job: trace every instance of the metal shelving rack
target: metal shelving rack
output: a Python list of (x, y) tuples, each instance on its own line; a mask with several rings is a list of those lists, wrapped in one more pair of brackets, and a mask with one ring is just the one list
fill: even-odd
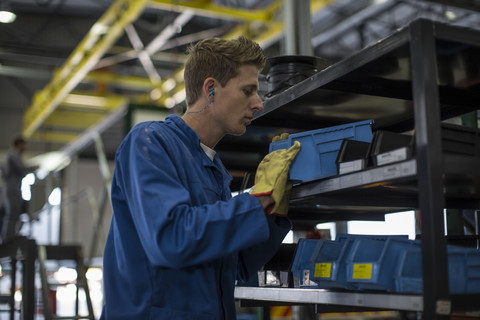
[(424, 295), (403, 295), (357, 292), (338, 292), (284, 288), (254, 288), (238, 287), (235, 294), (238, 299), (347, 306), (422, 311), (424, 319), (448, 319), (453, 311), (479, 310), (480, 295), (449, 295), (448, 272), (443, 212), (445, 208), (480, 209), (480, 171), (477, 157), (461, 155), (446, 155), (442, 152), (441, 121), (480, 109), (480, 99), (478, 92), (480, 84), (480, 31), (446, 25), (420, 18), (384, 39), (364, 49), (358, 53), (320, 72), (265, 101), (262, 113), (257, 116), (255, 124), (272, 124), (285, 120), (284, 126), (302, 120), (304, 126), (310, 122), (312, 127), (373, 118), (377, 129), (396, 131), (415, 130), (415, 157), (402, 162), (294, 186), (291, 201), (291, 218), (301, 220), (303, 211), (311, 218), (321, 217), (326, 208), (348, 212), (347, 217), (360, 216), (368, 212), (381, 215), (410, 208), (421, 211), (422, 252), (424, 283)]

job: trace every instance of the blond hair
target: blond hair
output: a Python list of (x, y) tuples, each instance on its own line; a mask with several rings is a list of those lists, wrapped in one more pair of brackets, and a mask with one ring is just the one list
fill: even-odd
[(186, 91), (186, 99), (187, 105), (191, 105), (197, 101), (201, 94), (203, 83), (206, 78), (211, 77), (219, 81), (223, 88), (230, 79), (238, 75), (238, 70), (241, 65), (255, 65), (259, 71), (263, 69), (266, 61), (264, 53), (259, 44), (243, 36), (237, 38), (229, 40), (218, 38), (207, 38), (193, 45), (190, 45), (187, 50), (188, 57), (185, 66), (184, 75), (184, 79)]

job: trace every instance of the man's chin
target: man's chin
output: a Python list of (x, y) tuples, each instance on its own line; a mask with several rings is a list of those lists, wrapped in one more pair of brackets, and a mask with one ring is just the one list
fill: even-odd
[(245, 134), (246, 130), (246, 127), (244, 127), (243, 130), (237, 130), (234, 132), (230, 133), (231, 135), (236, 136), (240, 136), (244, 134)]

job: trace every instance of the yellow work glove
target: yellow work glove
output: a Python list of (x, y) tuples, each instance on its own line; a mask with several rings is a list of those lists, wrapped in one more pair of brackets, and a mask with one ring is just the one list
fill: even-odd
[(278, 136), (274, 136), (272, 140), (272, 142), (275, 142), (288, 139), (289, 135), (288, 133), (282, 133), (282, 134)]
[[(285, 216), (288, 214), (288, 210), (290, 197), (290, 192), (292, 188), (292, 183), (287, 180), (285, 191), (276, 209), (274, 214), (278, 215)], [(289, 137), (289, 133), (282, 133), (281, 135), (273, 137), (272, 142), (275, 142), (288, 139)]]
[(287, 216), (288, 212), (289, 205), (290, 199), (290, 194), (292, 187), (292, 183), (287, 181), (285, 188), (285, 190), (276, 209), (272, 214), (278, 215), (281, 216)]
[(267, 213), (270, 214), (287, 215), (289, 197), (288, 197), (291, 185), (288, 181), (288, 175), (291, 164), (300, 149), (300, 142), (296, 141), (289, 149), (281, 149), (273, 151), (265, 156), (257, 168), (255, 179), (255, 183), (251, 191), (251, 194), (256, 196), (269, 195), (273, 198), (274, 204)]

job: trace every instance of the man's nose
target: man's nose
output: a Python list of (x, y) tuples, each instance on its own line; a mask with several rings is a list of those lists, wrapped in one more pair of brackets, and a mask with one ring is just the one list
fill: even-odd
[(252, 103), (253, 107), (252, 108), (256, 111), (254, 112), (258, 112), (264, 109), (263, 104), (263, 103), (258, 93), (257, 93), (254, 98), (254, 101)]

